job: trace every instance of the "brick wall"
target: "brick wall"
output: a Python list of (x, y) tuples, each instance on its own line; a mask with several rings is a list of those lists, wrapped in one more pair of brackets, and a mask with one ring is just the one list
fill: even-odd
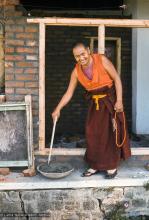
[[(22, 17), (22, 12), (15, 10), (15, 7), (10, 5), (5, 5), (4, 10), (5, 8), (5, 85), (6, 101), (24, 101), (24, 96), (28, 94), (32, 94), (33, 106), (34, 142), (38, 142), (38, 124), (37, 126), (38, 120), (38, 61), (39, 63), (38, 56), (38, 25), (27, 24), (26, 17)], [(10, 1), (7, 3), (11, 4), (10, 3), (14, 4), (14, 1)]]

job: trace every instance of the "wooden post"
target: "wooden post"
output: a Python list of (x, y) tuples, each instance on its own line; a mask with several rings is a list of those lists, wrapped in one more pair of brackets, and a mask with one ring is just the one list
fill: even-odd
[(30, 168), (34, 168), (34, 156), (33, 141), (33, 130), (32, 115), (32, 99), (31, 95), (26, 95), (25, 98), (26, 107), (27, 121), (27, 130), (28, 136), (27, 134), (28, 138), (28, 167)]
[(91, 38), (90, 45), (90, 50), (92, 54), (94, 51), (94, 38)]
[(99, 25), (98, 28), (98, 53), (100, 54), (104, 54), (105, 52), (105, 26), (103, 25)]
[[(0, 87), (1, 89), (2, 87), (2, 91), (0, 88), (0, 94), (1, 93), (5, 92), (3, 91), (4, 87), (4, 83), (5, 79), (3, 78), (5, 78), (4, 74), (5, 76), (4, 65), (4, 29), (2, 24), (0, 22)], [(3, 97), (1, 97), (1, 101), (3, 101)], [(5, 98), (4, 99), (5, 101)]]
[(45, 24), (41, 22), (40, 21), (39, 28), (39, 150), (43, 150), (45, 147)]

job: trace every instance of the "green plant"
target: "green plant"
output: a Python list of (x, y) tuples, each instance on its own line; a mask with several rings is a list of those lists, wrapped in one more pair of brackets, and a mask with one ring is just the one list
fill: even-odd
[(143, 185), (147, 192), (149, 189), (149, 181)]
[(125, 209), (123, 204), (121, 203), (117, 203), (116, 205), (115, 203), (115, 207), (114, 205), (112, 209), (109, 213), (108, 211), (108, 215), (107, 213), (106, 218), (108, 220), (128, 220), (129, 218), (124, 216), (125, 212)]

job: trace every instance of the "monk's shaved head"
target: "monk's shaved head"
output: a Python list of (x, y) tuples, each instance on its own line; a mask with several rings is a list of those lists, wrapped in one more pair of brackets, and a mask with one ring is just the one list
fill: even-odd
[(73, 54), (76, 61), (81, 65), (85, 67), (86, 65), (87, 67), (90, 62), (91, 58), (90, 54), (90, 50), (88, 46), (84, 43), (80, 42), (76, 43), (73, 45)]
[(84, 47), (86, 50), (88, 47), (88, 45), (82, 42), (78, 42), (74, 44), (73, 45), (72, 49), (74, 49), (78, 47)]

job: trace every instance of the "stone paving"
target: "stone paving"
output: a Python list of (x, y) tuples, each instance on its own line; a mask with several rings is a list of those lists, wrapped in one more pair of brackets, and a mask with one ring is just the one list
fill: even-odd
[[(12, 169), (10, 174), (5, 176), (0, 176), (0, 190), (9, 189), (36, 189), (64, 188), (97, 187), (131, 186), (143, 186), (147, 182), (149, 182), (149, 171), (145, 168), (145, 164), (149, 162), (149, 156), (147, 155), (145, 156), (133, 156), (126, 161), (122, 161), (118, 169), (118, 175), (112, 180), (107, 180), (104, 178), (105, 174), (104, 172), (99, 173), (90, 177), (81, 177), (82, 172), (87, 169), (87, 165), (84, 162), (82, 156), (53, 156), (51, 163), (57, 161), (61, 163), (67, 162), (73, 166), (74, 170), (71, 175), (67, 176), (67, 177), (55, 180), (56, 179), (49, 179), (43, 176), (37, 172), (37, 175), (33, 177), (24, 177), (22, 174), (22, 168), (14, 170), (14, 168)], [(47, 162), (47, 156), (37, 156), (36, 159), (36, 165), (40, 163)]]

